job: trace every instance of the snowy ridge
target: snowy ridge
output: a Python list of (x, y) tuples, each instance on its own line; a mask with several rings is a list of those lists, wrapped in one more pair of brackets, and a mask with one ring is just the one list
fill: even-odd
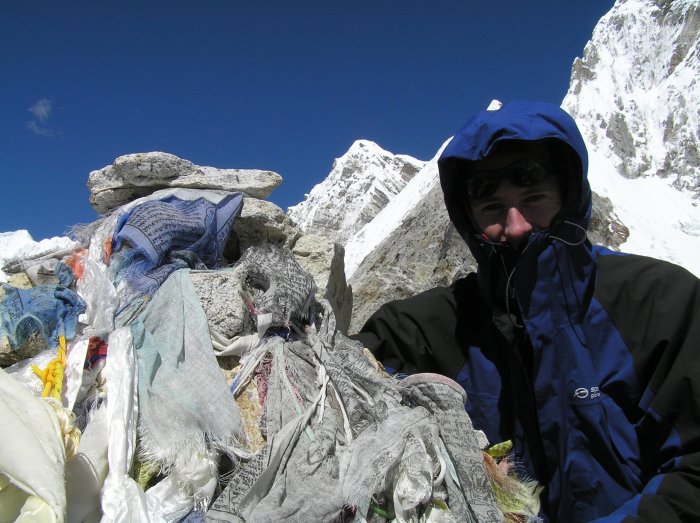
[(393, 198), (375, 218), (354, 235), (350, 239), (345, 245), (345, 265), (346, 277), (349, 279), (367, 255), (372, 251), (395, 230), (399, 228), (403, 219), (416, 205), (439, 181), (437, 161), (449, 139), (441, 147), (433, 159), (425, 164), (418, 174), (412, 179), (400, 193)]
[(27, 229), (9, 232), (0, 232), (0, 282), (8, 282), (8, 276), (2, 271), (2, 267), (11, 260), (32, 258), (50, 252), (62, 249), (75, 248), (77, 243), (67, 237), (55, 237), (38, 241), (34, 241)]
[(630, 230), (629, 240), (620, 247), (623, 251), (656, 257), (682, 265), (695, 274), (700, 275), (700, 185), (699, 158), (700, 152), (700, 55), (700, 1), (683, 0), (661, 5), (648, 0), (621, 0), (601, 19), (584, 51), (584, 57), (574, 62), (570, 87), (562, 105), (577, 121), (586, 141), (590, 157), (589, 180), (594, 191), (611, 199), (615, 213)]
[(635, 179), (627, 179), (619, 175), (610, 164), (609, 160), (601, 155), (595, 154), (590, 157), (591, 163), (589, 179), (594, 192), (612, 199), (615, 215), (629, 228), (630, 234), (628, 239), (620, 248), (624, 252), (659, 258), (682, 266), (700, 277), (700, 214), (695, 200), (686, 192), (682, 192), (670, 186), (667, 181), (659, 178)]
[(288, 208), (288, 214), (303, 230), (323, 235), (343, 244), (356, 232), (373, 219), (395, 195), (399, 193), (405, 186), (424, 166), (425, 162), (406, 155), (395, 155), (383, 149), (375, 143), (367, 140), (356, 140), (342, 157), (335, 160), (332, 170), (324, 181), (314, 187), (302, 203)]

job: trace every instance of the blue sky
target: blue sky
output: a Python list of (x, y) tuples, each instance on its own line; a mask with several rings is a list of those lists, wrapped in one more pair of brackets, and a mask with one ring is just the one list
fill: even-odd
[(613, 0), (398, 0), (176, 1), (68, 1), (4, 0), (0, 6), (0, 177), (3, 197), (0, 206), (0, 231), (28, 229), (36, 240), (62, 234), (69, 225), (93, 221), (97, 216), (88, 203), (87, 177), (90, 171), (109, 165), (121, 154), (163, 150), (198, 164), (224, 168), (255, 168), (277, 171), (285, 180), (269, 199), (283, 208), (297, 203), (329, 173), (334, 159), (342, 155), (357, 138), (369, 139), (395, 154), (406, 154), (425, 160), (474, 113), (494, 99), (534, 99), (560, 103), (567, 91), (572, 61), (582, 53), (598, 20), (613, 6)]

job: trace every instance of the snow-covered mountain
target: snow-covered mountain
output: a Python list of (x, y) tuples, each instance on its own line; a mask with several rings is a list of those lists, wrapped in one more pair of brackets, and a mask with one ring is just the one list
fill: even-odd
[(385, 205), (371, 222), (358, 229), (345, 243), (346, 251), (345, 263), (346, 277), (350, 278), (364, 259), (375, 249), (395, 230), (401, 227), (403, 220), (410, 212), (435, 186), (438, 180), (437, 161), (441, 148), (437, 155), (429, 162), (423, 162), (423, 167), (405, 187), (402, 191), (389, 201)]
[(621, 246), (621, 250), (662, 258), (677, 263), (700, 275), (700, 2), (696, 0), (626, 0), (618, 2), (598, 23), (582, 57), (573, 63), (570, 87), (562, 105), (576, 119), (587, 142), (591, 163), (589, 176), (593, 190), (612, 199), (615, 212), (630, 231), (629, 240)]
[(324, 181), (314, 187), (303, 202), (288, 209), (288, 215), (304, 230), (312, 230), (316, 233), (338, 242), (344, 244), (366, 224), (373, 220), (389, 201), (397, 195), (426, 163), (406, 155), (395, 155), (383, 149), (375, 143), (367, 140), (357, 140), (343, 156), (335, 160), (331, 171)]

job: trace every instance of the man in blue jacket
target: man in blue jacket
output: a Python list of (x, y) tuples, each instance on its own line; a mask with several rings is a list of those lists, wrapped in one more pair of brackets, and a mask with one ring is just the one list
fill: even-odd
[(544, 485), (541, 516), (548, 521), (700, 521), (700, 281), (681, 267), (654, 259), (617, 253), (590, 244), (585, 236), (591, 213), (591, 192), (587, 177), (587, 151), (574, 119), (556, 105), (532, 102), (511, 102), (473, 116), (446, 147), (438, 163), (448, 215), (478, 261), (478, 271), (446, 288), (436, 288), (409, 299), (390, 302), (379, 309), (356, 336), (390, 369), (398, 373), (437, 372), (457, 380), (468, 392), (467, 409), (476, 428), (483, 429), (491, 443), (512, 440), (515, 461), (523, 464), (527, 474)]

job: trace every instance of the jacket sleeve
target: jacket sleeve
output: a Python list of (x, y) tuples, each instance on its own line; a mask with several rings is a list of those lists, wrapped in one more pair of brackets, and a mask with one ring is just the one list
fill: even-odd
[(621, 521), (629, 519), (636, 521), (700, 521), (700, 280), (681, 268), (665, 262), (637, 256), (606, 256), (601, 259), (601, 270), (609, 269), (612, 280), (605, 279), (599, 298), (608, 311), (632, 354), (635, 370), (639, 380), (638, 401), (639, 417), (635, 423), (639, 442), (642, 486), (638, 495), (629, 500), (610, 515), (597, 521)]
[(464, 364), (464, 356), (459, 345), (460, 329), (454, 288), (439, 287), (404, 300), (392, 301), (380, 307), (367, 321), (358, 334), (350, 337), (363, 343), (384, 365), (389, 373), (412, 374), (418, 372), (434, 372), (453, 377)]

